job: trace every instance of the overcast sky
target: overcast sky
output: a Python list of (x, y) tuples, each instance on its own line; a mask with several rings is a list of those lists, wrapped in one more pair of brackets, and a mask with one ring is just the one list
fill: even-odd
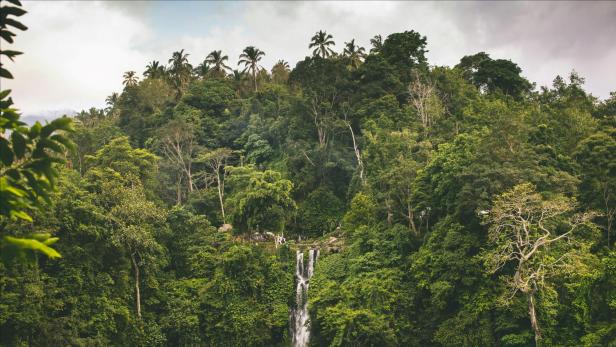
[(24, 1), (24, 8), (30, 12), (21, 19), (30, 29), (18, 35), (12, 49), (25, 51), (14, 63), (6, 62), (16, 80), (2, 80), (2, 89), (11, 88), (16, 105), (27, 115), (47, 115), (59, 110), (78, 110), (104, 106), (104, 98), (115, 91), (121, 91), (122, 72), (135, 69), (140, 75), (149, 61), (156, 60), (166, 63), (172, 52), (184, 48), (190, 54), (189, 61), (196, 65), (212, 50), (222, 49), (233, 65), (242, 49), (248, 45), (254, 45), (266, 52), (263, 65), (268, 68), (279, 59), (285, 59), (292, 65), (310, 53), (307, 46), (315, 31), (322, 29), (333, 35), (338, 51), (350, 38), (369, 49), (369, 38), (377, 34), (384, 35), (413, 29), (428, 37), (428, 58), (431, 65), (455, 65), (462, 56), (484, 50), (494, 58), (508, 58), (519, 64), (525, 76), (539, 85), (549, 85), (556, 75), (566, 75), (574, 69), (586, 78), (587, 90), (601, 98), (609, 97), (609, 91), (616, 91), (616, 2), (390, 2), (247, 2), (225, 3), (192, 1), (184, 2), (96, 2)]

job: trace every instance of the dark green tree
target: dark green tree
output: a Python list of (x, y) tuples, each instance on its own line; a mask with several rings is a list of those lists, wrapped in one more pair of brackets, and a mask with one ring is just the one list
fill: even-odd
[(135, 71), (128, 71), (124, 73), (123, 78), (123, 82), (122, 82), (125, 87), (134, 87), (136, 86), (138, 82), (138, 78)]
[(463, 57), (460, 62), (456, 67), (462, 69), (466, 78), (478, 88), (484, 91), (491, 92), (499, 90), (504, 93), (515, 97), (519, 97), (525, 93), (528, 93), (532, 88), (532, 84), (520, 75), (522, 71), (518, 65), (509, 60), (501, 59), (492, 60), (487, 53), (481, 52), (474, 55)]
[(145, 77), (159, 79), (164, 78), (166, 75), (166, 70), (164, 66), (160, 65), (160, 61), (151, 61), (146, 67), (146, 69), (143, 74)]
[(324, 31), (320, 30), (311, 38), (311, 42), (309, 45), (310, 49), (314, 48), (313, 52), (313, 56), (319, 56), (322, 58), (326, 58), (335, 55), (335, 52), (329, 47), (335, 45), (335, 42), (333, 40), (333, 36)]
[(357, 45), (355, 45), (355, 41), (354, 39), (349, 42), (345, 42), (345, 47), (343, 51), (343, 56), (349, 58), (349, 64), (353, 69), (357, 69), (361, 63), (366, 54), (365, 53), (365, 48)]
[(222, 51), (218, 50), (219, 51), (214, 50), (208, 55), (204, 61), (210, 66), (210, 70), (218, 77), (225, 77), (227, 72), (232, 69), (226, 64), (227, 59), (228, 61), (228, 56), (222, 54)]

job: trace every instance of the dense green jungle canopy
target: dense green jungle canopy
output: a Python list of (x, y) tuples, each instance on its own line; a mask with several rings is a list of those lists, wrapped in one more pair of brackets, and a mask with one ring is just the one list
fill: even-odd
[[(308, 296), (314, 346), (616, 346), (616, 253), (613, 249), (616, 207), (616, 94), (602, 101), (584, 91), (584, 79), (573, 71), (568, 77), (556, 77), (552, 86), (537, 88), (514, 62), (480, 53), (463, 57), (455, 67), (432, 66), (426, 58), (428, 40), (413, 30), (373, 38), (370, 50), (348, 42), (341, 51), (327, 32), (319, 32), (306, 46), (308, 56), (293, 67), (281, 59), (269, 72), (259, 65), (266, 52), (247, 46), (237, 63), (216, 49), (206, 57), (195, 57), (180, 49), (166, 62), (152, 61), (143, 72), (127, 71), (123, 90), (107, 97), (107, 109), (93, 109), (43, 125), (21, 123), (7, 91), (0, 94), (0, 346), (289, 346), (289, 313), (295, 303), (295, 249), (313, 244), (322, 249)], [(24, 14), (17, 1), (10, 0), (0, 14), (0, 37), (4, 40), (0, 57), (13, 59), (20, 53), (8, 50), (15, 31), (26, 29), (16, 18)], [(287, 242), (277, 246), (272, 235), (284, 236)], [(3, 79), (12, 77), (5, 68), (0, 68)]]

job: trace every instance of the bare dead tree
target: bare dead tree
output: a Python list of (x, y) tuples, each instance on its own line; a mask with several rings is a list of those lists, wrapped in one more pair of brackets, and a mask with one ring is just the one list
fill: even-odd
[(219, 148), (212, 151), (204, 153), (199, 157), (199, 160), (205, 162), (210, 169), (217, 183), (217, 187), (223, 223), (226, 223), (226, 220), (224, 206), (224, 198), (225, 166), (227, 165), (227, 161), (232, 155), (232, 150), (225, 148)]
[(334, 117), (334, 107), (337, 97), (337, 93), (334, 92), (330, 97), (327, 97), (316, 94), (313, 95), (310, 102), (310, 110), (317, 133), (318, 140), (321, 147), (326, 147), (327, 145), (331, 129), (333, 125)]
[[(575, 263), (578, 248), (572, 234), (582, 226), (589, 224), (595, 213), (571, 214), (575, 207), (571, 201), (563, 197), (546, 200), (541, 197), (530, 184), (520, 184), (497, 198), (491, 211), (481, 211), (485, 216), (485, 223), (489, 225), (488, 237), (491, 248), (482, 255), (489, 272), (494, 273), (500, 270), (507, 264), (513, 264), (515, 271), (512, 276), (503, 276), (510, 290), (503, 300), (505, 304), (509, 303), (518, 292), (522, 292), (528, 299), (528, 312), (536, 343), (542, 338), (536, 311), (536, 293), (546, 285), (546, 279), (564, 270), (574, 270), (578, 264)], [(557, 226), (561, 232), (556, 234)]]
[(408, 87), (408, 91), (410, 98), (410, 103), (415, 109), (425, 130), (432, 128), (434, 118), (442, 112), (435, 85), (432, 81), (422, 81), (420, 74), (416, 71), (411, 72), (413, 80)]
[(182, 176), (186, 177), (188, 192), (192, 192), (195, 187), (193, 178), (192, 167), (197, 146), (196, 139), (192, 127), (187, 123), (181, 120), (173, 120), (166, 125), (159, 133), (160, 144), (161, 150), (168, 161), (176, 168), (184, 174), (178, 176), (178, 184), (182, 180)]

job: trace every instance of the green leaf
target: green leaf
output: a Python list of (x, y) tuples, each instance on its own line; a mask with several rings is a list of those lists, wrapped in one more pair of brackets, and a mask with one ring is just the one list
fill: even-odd
[(12, 37), (16, 35), (7, 30), (0, 30), (0, 37), (2, 38), (9, 43), (13, 43), (14, 42), (12, 38)]
[(13, 163), (14, 157), (13, 151), (11, 150), (10, 145), (7, 139), (0, 137), (0, 160), (4, 165), (9, 166)]
[(28, 29), (27, 26), (23, 25), (22, 23), (11, 18), (6, 18), (5, 20), (5, 24), (8, 25), (10, 25), (20, 30), (24, 31)]
[(50, 258), (61, 258), (61, 255), (57, 251), (41, 242), (37, 240), (24, 238), (18, 238), (9, 236), (5, 236), (4, 238), (6, 242), (13, 245), (18, 248), (23, 249), (27, 249), (40, 252), (46, 255)]
[(37, 234), (27, 235), (31, 238), (42, 242), (46, 240), (51, 237), (51, 234), (49, 233), (35, 233)]
[(12, 210), (11, 212), (10, 210), (11, 217), (16, 218), (18, 218), (26, 221), (31, 222), (33, 221), (30, 215), (23, 211), (18, 211)]
[(27, 11), (17, 7), (8, 6), (4, 6), (2, 9), (3, 13), (6, 15), (11, 15), (18, 16), (18, 17), (23, 15), (27, 13)]
[(51, 140), (55, 141), (63, 145), (70, 150), (75, 150), (75, 144), (68, 138), (59, 134), (55, 134), (51, 136), (50, 139)]
[(4, 186), (2, 190), (18, 197), (22, 197), (26, 195), (25, 191), (22, 190), (11, 186), (9, 185), (5, 187)]
[(12, 169), (9, 169), (4, 173), (9, 177), (16, 181), (18, 181), (21, 177), (20, 171), (14, 168), (10, 168)]
[(11, 90), (9, 89), (1, 91), (0, 92), (0, 100), (5, 99), (11, 92)]
[(22, 6), (21, 2), (18, 0), (5, 0), (8, 2), (17, 6)]
[(11, 138), (13, 145), (13, 149), (15, 156), (19, 159), (23, 158), (25, 154), (26, 148), (26, 141), (21, 133), (15, 131), (11, 134)]
[(41, 128), (40, 135), (42, 138), (46, 138), (48, 137), (56, 130), (53, 124), (54, 123), (51, 123), (47, 124)]
[(44, 126), (41, 131), (41, 137), (47, 137), (57, 130), (73, 131), (74, 130), (73, 126), (73, 122), (71, 118), (66, 117), (62, 117), (53, 120), (52, 122)]
[(42, 125), (37, 121), (30, 129), (30, 137), (33, 138), (38, 137), (41, 131)]
[(0, 77), (9, 79), (13, 79), (13, 75), (7, 70), (1, 67), (0, 68)]
[(48, 139), (41, 139), (37, 145), (37, 147), (42, 146), (40, 147), (50, 149), (57, 153), (61, 153), (60, 154), (64, 153), (64, 147), (61, 145), (55, 142)]
[(55, 180), (57, 176), (57, 173), (51, 165), (50, 164), (46, 166), (45, 166), (43, 170), (45, 176), (49, 182), (51, 187), (53, 187), (55, 184)]
[(17, 56), (18, 55), (23, 54), (22, 52), (9, 50), (2, 50), (4, 51), (0, 51), (0, 55), (4, 55), (8, 57), (12, 61), (14, 61), (13, 57)]
[(57, 237), (52, 237), (42, 242), (46, 245), (49, 246), (57, 242), (60, 239)]

